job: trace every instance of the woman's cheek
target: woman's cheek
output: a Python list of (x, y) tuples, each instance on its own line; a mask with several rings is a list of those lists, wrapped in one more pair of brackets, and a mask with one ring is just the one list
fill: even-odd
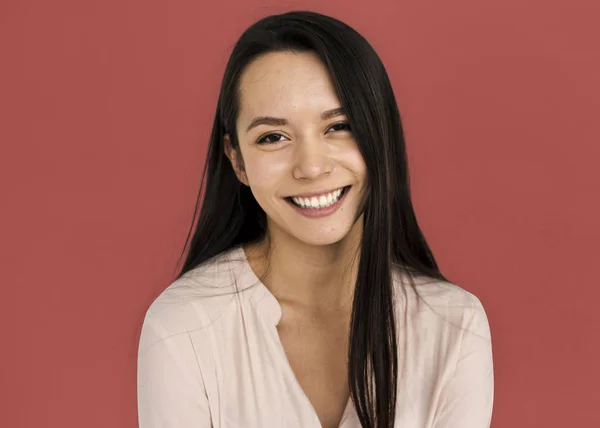
[(265, 155), (252, 160), (252, 164), (247, 166), (250, 185), (262, 189), (277, 189), (285, 178), (285, 176), (289, 171), (288, 165), (287, 161), (276, 156), (267, 156)]

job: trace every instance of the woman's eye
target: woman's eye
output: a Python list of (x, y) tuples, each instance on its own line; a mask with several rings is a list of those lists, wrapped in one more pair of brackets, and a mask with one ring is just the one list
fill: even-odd
[(270, 140), (268, 140), (272, 137), (282, 137), (282, 135), (280, 134), (272, 133), (274, 134), (269, 134), (263, 137), (257, 141), (257, 144), (273, 144), (279, 142), (279, 140), (274, 140), (276, 141)]
[[(271, 138), (278, 138), (283, 137), (281, 134), (273, 133), (265, 136), (261, 138), (257, 141), (257, 144), (274, 144), (280, 142), (280, 140), (274, 140)], [(343, 123), (338, 123), (331, 126), (330, 129), (332, 129), (335, 131), (342, 131), (346, 130), (350, 131), (350, 124), (346, 122), (341, 122)], [(334, 128), (339, 128), (335, 130)]]
[(273, 144), (278, 143), (282, 140), (271, 140), (271, 138), (276, 137), (283, 137), (283, 135), (279, 134), (269, 134), (267, 135), (266, 135), (256, 142), (256, 144)]
[(339, 123), (332, 125), (331, 129), (332, 128), (337, 127), (342, 127), (342, 129), (338, 129), (338, 130), (342, 130), (347, 129), (345, 130), (350, 130), (350, 124), (346, 122), (341, 122), (343, 123)]

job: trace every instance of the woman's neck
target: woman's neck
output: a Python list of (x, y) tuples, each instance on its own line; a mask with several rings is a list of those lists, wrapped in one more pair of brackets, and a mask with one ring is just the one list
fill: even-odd
[(252, 268), (265, 285), (281, 303), (289, 303), (313, 311), (323, 312), (338, 311), (346, 311), (351, 309), (354, 290), (360, 256), (360, 245), (362, 234), (362, 217), (355, 224), (345, 238), (335, 244), (319, 246), (309, 245), (282, 233), (271, 230), (270, 240), (245, 246), (246, 254)]

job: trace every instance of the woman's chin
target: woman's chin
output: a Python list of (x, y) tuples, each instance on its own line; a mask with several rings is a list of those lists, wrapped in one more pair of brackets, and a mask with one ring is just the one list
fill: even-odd
[(295, 238), (307, 245), (316, 246), (324, 246), (336, 244), (343, 240), (348, 235), (349, 231), (342, 228), (337, 228), (333, 230), (323, 231), (324, 230), (310, 232), (306, 230), (302, 231), (294, 231)]

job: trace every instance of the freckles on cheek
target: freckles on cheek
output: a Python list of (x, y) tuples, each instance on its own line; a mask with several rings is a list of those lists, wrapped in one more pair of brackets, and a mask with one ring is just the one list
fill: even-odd
[(277, 188), (279, 184), (285, 176), (286, 169), (282, 162), (280, 162), (276, 159), (271, 157), (266, 157), (264, 158), (252, 163), (247, 169), (249, 182), (254, 187), (264, 189), (272, 189)]
[(258, 189), (262, 189), (269, 186), (269, 179), (270, 175), (268, 170), (260, 167), (256, 167), (248, 171), (248, 178), (250, 183), (252, 187), (256, 187)]
[(366, 165), (361, 153), (356, 146), (344, 152), (343, 161), (346, 166), (350, 169), (357, 175), (364, 175), (366, 172)]

